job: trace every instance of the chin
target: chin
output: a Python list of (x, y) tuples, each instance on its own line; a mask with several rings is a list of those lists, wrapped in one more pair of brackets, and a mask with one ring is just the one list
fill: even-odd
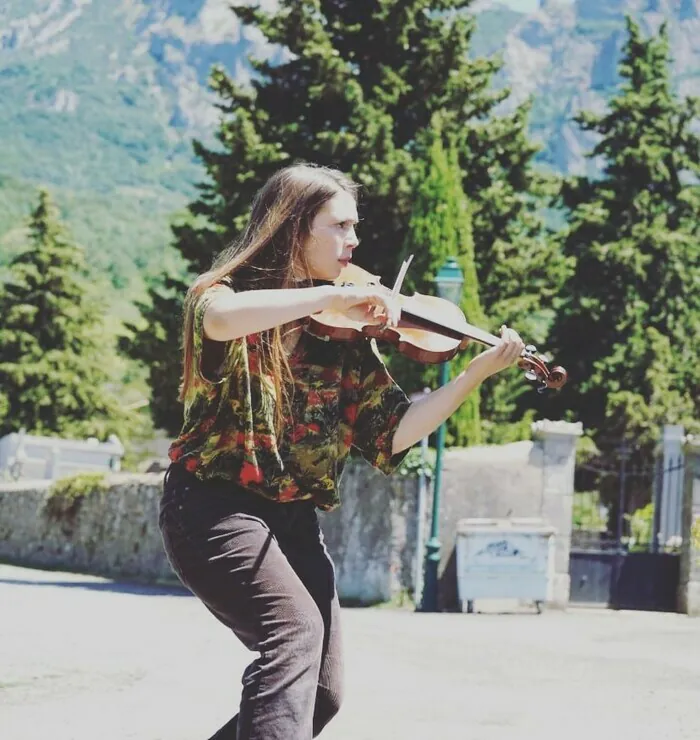
[(333, 281), (339, 277), (341, 273), (344, 268), (344, 266), (339, 263), (333, 267), (329, 267), (329, 269), (324, 271), (324, 275), (318, 275), (319, 279), (329, 281)]
[(322, 270), (312, 270), (310, 276), (312, 280), (329, 281), (331, 282), (338, 278), (344, 268), (341, 264), (337, 264), (337, 266)]

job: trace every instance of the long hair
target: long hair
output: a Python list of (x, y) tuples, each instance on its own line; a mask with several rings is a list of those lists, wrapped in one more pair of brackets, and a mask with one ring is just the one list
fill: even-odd
[[(194, 310), (198, 300), (206, 290), (224, 278), (229, 278), (237, 290), (276, 289), (312, 284), (304, 248), (315, 216), (330, 199), (340, 192), (346, 192), (357, 198), (357, 186), (340, 171), (309, 164), (295, 164), (274, 173), (255, 196), (249, 221), (241, 236), (222, 251), (208, 271), (198, 276), (188, 291), (184, 305), (183, 348), (183, 365), (180, 400), (184, 402), (195, 382), (194, 353), (193, 344)], [(279, 435), (283, 427), (285, 414), (290, 408), (289, 392), (292, 376), (283, 342), (283, 327), (278, 326), (261, 333), (260, 350), (261, 370), (272, 377), (275, 388), (275, 429)]]

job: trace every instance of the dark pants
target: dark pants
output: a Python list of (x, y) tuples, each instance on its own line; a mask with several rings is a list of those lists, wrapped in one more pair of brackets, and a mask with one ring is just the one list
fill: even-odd
[(336, 592), (333, 565), (324, 546), (314, 505), (310, 502), (275, 503), (231, 484), (202, 482), (179, 465), (172, 464), (166, 474), (159, 520), (166, 553), (179, 578), (248, 648), (261, 654), (245, 671), (239, 713), (210, 739), (224, 740), (307, 740), (318, 735), (339, 708), (342, 690), (342, 667), (338, 596)]

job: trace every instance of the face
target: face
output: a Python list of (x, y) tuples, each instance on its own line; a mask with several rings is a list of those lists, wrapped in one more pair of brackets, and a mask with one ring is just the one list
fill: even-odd
[(358, 222), (357, 206), (353, 196), (341, 190), (324, 205), (314, 219), (309, 236), (304, 246), (312, 278), (324, 280), (335, 280), (351, 260), (353, 251), (359, 242), (354, 229)]

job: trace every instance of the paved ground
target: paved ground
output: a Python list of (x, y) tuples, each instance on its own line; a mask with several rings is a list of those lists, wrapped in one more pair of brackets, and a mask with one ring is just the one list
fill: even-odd
[[(584, 739), (684, 740), (700, 738), (700, 621), (677, 615), (586, 610), (519, 614), (429, 615), (390, 609), (344, 610), (348, 695), (341, 714), (323, 734), (324, 740), (441, 740)], [(0, 739), (11, 740), (202, 740), (233, 713), (238, 696), (239, 676), (250, 656), (194, 599), (179, 592), (125, 585), (92, 577), (0, 566)]]

